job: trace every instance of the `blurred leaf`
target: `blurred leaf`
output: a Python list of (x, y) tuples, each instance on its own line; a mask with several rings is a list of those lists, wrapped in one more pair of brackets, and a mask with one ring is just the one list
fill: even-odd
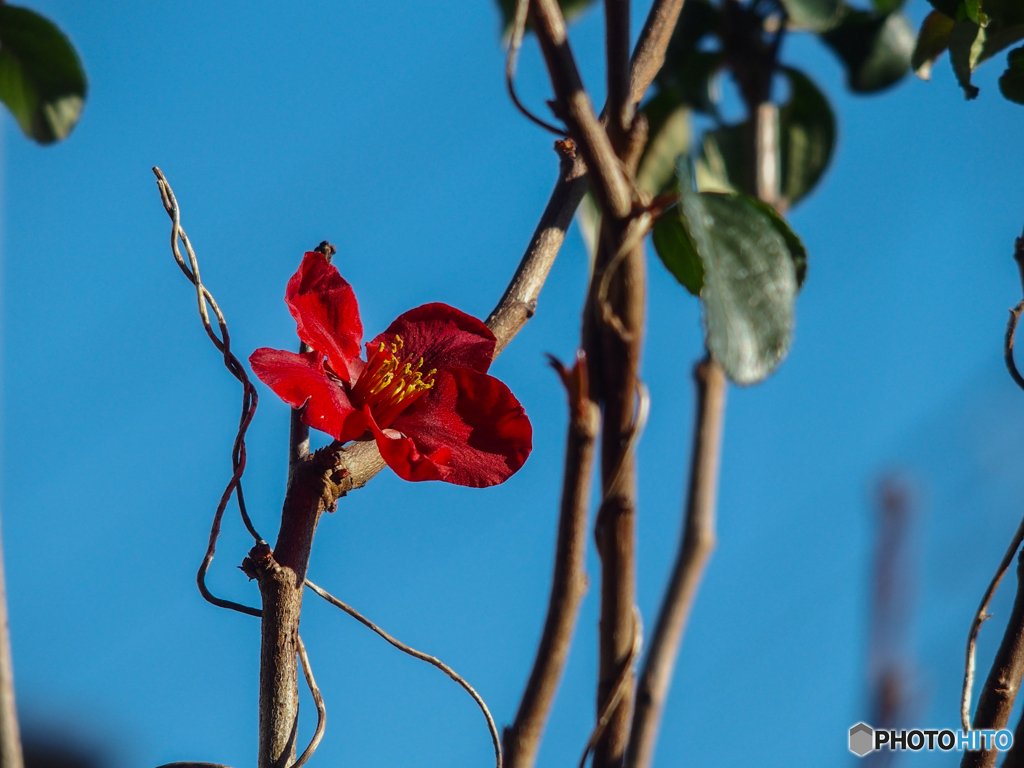
[(965, 17), (977, 24), (981, 26), (986, 26), (989, 20), (987, 15), (981, 9), (981, 0), (962, 0), (958, 8), (957, 19)]
[(647, 118), (649, 127), (649, 138), (639, 165), (637, 176), (638, 186), (652, 196), (660, 193), (675, 181), (676, 158), (689, 151), (691, 136), (689, 109), (681, 103), (672, 90), (662, 90), (641, 109)]
[(724, 64), (724, 57), (719, 52), (692, 51), (685, 55), (681, 55), (675, 59), (672, 68), (662, 67), (660, 83), (664, 89), (673, 91), (681, 102), (699, 112), (717, 114), (717, 103), (718, 99), (715, 86), (715, 77)]
[(816, 186), (830, 162), (835, 142), (835, 119), (827, 98), (808, 77), (798, 70), (786, 67), (782, 69), (788, 77), (791, 87), (791, 99), (779, 109), (781, 169), (780, 192), (791, 206), (803, 198)]
[(791, 25), (798, 28), (821, 32), (831, 29), (839, 23), (842, 17), (844, 7), (841, 0), (781, 0), (782, 4), (786, 11)]
[(691, 53), (697, 50), (699, 44), (705, 36), (718, 32), (722, 26), (721, 14), (717, 7), (708, 0), (686, 0), (666, 51), (665, 63), (657, 76), (658, 81), (662, 83), (674, 77)]
[(883, 15), (891, 13), (900, 9), (905, 5), (906, 0), (872, 0), (873, 9), (876, 14)]
[(704, 268), (695, 246), (689, 236), (679, 215), (679, 205), (656, 221), (652, 234), (652, 239), (656, 253), (670, 273), (694, 296), (699, 296), (704, 283)]
[(1024, 46), (1011, 51), (1008, 55), (1006, 70), (999, 79), (1000, 92), (1009, 100), (1024, 105)]
[(1024, 38), (1024, 23), (1005, 24), (1002, 20), (994, 17), (984, 29), (985, 37), (983, 48), (975, 66), (988, 59), (1013, 44)]
[(765, 213), (763, 205), (744, 195), (695, 192), (691, 187), (689, 162), (681, 157), (678, 171), (680, 194), (680, 215), (691, 244), (699, 255), (704, 271), (704, 284), (701, 291), (708, 349), (732, 380), (740, 384), (751, 384), (763, 380), (775, 369), (788, 350), (792, 335), (794, 302), (797, 289), (797, 271), (789, 239), (780, 232), (772, 216)]
[(767, 216), (776, 230), (786, 241), (794, 266), (798, 289), (802, 286), (806, 277), (807, 267), (807, 255), (805, 247), (799, 237), (794, 233), (785, 220), (773, 207), (755, 198), (746, 198)]
[(935, 60), (945, 51), (948, 46), (950, 34), (954, 24), (954, 20), (938, 11), (931, 11), (923, 22), (917, 40), (911, 60), (911, 66), (915, 73), (923, 80), (929, 80), (932, 66)]
[(908, 71), (914, 46), (914, 35), (908, 19), (899, 11), (882, 16), (862, 11), (851, 11), (846, 14), (838, 27), (821, 36), (846, 65), (848, 86), (856, 93), (871, 93), (885, 89), (899, 81)]
[[(794, 68), (782, 67), (781, 71), (789, 78), (791, 92), (789, 101), (779, 109), (780, 162), (781, 166), (780, 193), (791, 206), (803, 199), (818, 183), (830, 163), (835, 141), (835, 118), (826, 97), (808, 77)], [(742, 190), (749, 193), (747, 178), (748, 149), (747, 140), (748, 122), (709, 131), (705, 134), (702, 161), (698, 168), (701, 189)]]
[(957, 10), (960, 4), (961, 0), (928, 0), (936, 10), (950, 18), (956, 18), (957, 14)]
[[(559, 4), (566, 22), (570, 22), (580, 16), (595, 0), (559, 0)], [(507, 39), (511, 33), (511, 27), (514, 19), (516, 0), (497, 0), (502, 16), (502, 36)], [(527, 32), (531, 30), (529, 19), (526, 26)]]
[(0, 4), (0, 99), (11, 111), (25, 135), (42, 144), (48, 144), (65, 138), (79, 121), (87, 89), (86, 79), (76, 53), (65, 35), (51, 22), (27, 9)]
[(985, 29), (969, 19), (962, 19), (955, 22), (950, 33), (949, 42), (950, 59), (955, 73), (967, 99), (975, 99), (980, 90), (971, 83), (971, 74), (977, 64), (984, 46), (985, 38)]

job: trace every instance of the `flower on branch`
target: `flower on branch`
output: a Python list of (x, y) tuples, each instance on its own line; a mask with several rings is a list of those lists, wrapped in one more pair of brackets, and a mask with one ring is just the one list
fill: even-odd
[(261, 347), (249, 357), (254, 373), (291, 407), (302, 409), (302, 422), (343, 442), (373, 436), (386, 463), (403, 479), (412, 481), (437, 480), (475, 488), (503, 483), (522, 466), (532, 449), (532, 426), (521, 405), (505, 384), (486, 373), (494, 355), (495, 337), (481, 321), (440, 302), (423, 305), (404, 313), (366, 346), (366, 360), (360, 359), (363, 331), (354, 291), (322, 253), (308, 252), (287, 286), (285, 300), (297, 325), (298, 337), (313, 351), (297, 353)]

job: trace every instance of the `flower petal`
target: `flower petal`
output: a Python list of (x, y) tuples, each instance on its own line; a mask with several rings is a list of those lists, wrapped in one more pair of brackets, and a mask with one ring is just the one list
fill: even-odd
[(387, 464), (402, 479), (409, 481), (445, 480), (450, 472), (445, 465), (450, 457), (450, 450), (443, 446), (428, 456), (421, 453), (412, 439), (402, 436), (393, 429), (382, 430), (373, 418), (368, 405), (365, 409), (365, 415), (382, 456)]
[(339, 441), (345, 442), (362, 436), (367, 430), (366, 420), (363, 413), (353, 408), (346, 394), (338, 383), (330, 378), (324, 370), (318, 352), (300, 354), (266, 348), (256, 349), (249, 359), (253, 372), (283, 400), (295, 409), (304, 406), (302, 421), (311, 427), (327, 433)]
[(307, 251), (300, 266), (287, 285), (285, 299), (296, 322), (299, 338), (315, 350), (326, 355), (334, 371), (346, 381), (351, 381), (359, 372), (350, 370), (350, 363), (359, 359), (363, 332), (356, 299), (351, 287), (321, 253)]
[(485, 374), (494, 356), (495, 336), (480, 320), (443, 303), (431, 303), (410, 310), (401, 315), (381, 334), (367, 345), (373, 350), (382, 342), (389, 348), (396, 335), (401, 336), (406, 357), (424, 357), (424, 370), (454, 368), (470, 368)]
[(449, 471), (437, 479), (454, 484), (473, 487), (486, 487), (504, 482), (522, 466), (532, 449), (532, 426), (521, 405), (505, 384), (493, 377), (469, 368), (455, 368), (437, 373), (434, 387), (408, 410), (396, 419), (391, 426), (411, 439), (419, 451), (434, 456), (442, 447), (450, 450), (450, 456), (445, 463)]

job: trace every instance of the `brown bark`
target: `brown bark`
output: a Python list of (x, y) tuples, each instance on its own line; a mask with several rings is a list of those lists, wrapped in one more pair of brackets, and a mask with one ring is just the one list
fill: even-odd
[(504, 732), (505, 765), (509, 768), (531, 768), (534, 764), (550, 709), (568, 656), (581, 602), (586, 591), (585, 557), (586, 549), (586, 527), (595, 443), (600, 421), (598, 408), (588, 397), (586, 363), (580, 362), (571, 372), (557, 365), (569, 392), (570, 422), (566, 445), (565, 468), (551, 594), (543, 632), (529, 680), (513, 723)]
[(688, 618), (707, 563), (716, 544), (715, 522), (718, 479), (726, 388), (726, 379), (721, 367), (710, 358), (695, 366), (694, 377), (697, 387), (697, 418), (694, 431), (689, 486), (681, 544), (667, 590), (663, 599), (650, 649), (641, 674), (626, 765), (630, 768), (648, 768), (652, 763), (663, 710)]

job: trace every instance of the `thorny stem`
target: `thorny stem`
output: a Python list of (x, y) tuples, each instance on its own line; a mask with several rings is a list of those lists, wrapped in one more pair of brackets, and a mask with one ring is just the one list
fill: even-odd
[(652, 642), (639, 681), (630, 742), (626, 762), (627, 768), (647, 768), (651, 765), (663, 710), (688, 618), (707, 563), (716, 544), (715, 522), (718, 479), (726, 389), (726, 378), (720, 366), (709, 357), (694, 368), (694, 377), (697, 388), (697, 415), (693, 438), (689, 486), (681, 542), (674, 568), (660, 610)]
[(0, 768), (24, 768), (24, 764), (16, 706), (7, 604), (2, 545), (0, 545)]
[(542, 735), (569, 652), (579, 610), (587, 586), (585, 568), (587, 518), (595, 443), (600, 421), (599, 409), (589, 398), (586, 359), (582, 351), (574, 368), (568, 369), (552, 357), (551, 365), (559, 372), (568, 394), (570, 415), (565, 457), (565, 467), (551, 593), (543, 631), (532, 670), (514, 721), (504, 732), (505, 761), (508, 768), (533, 768)]

